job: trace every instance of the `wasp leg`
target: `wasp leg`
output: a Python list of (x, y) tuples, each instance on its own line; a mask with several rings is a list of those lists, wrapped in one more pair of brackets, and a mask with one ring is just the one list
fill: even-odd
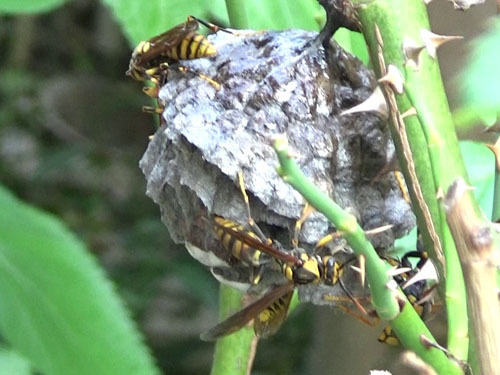
[(196, 72), (195, 72), (184, 66), (180, 66), (176, 68), (183, 73), (191, 73), (206, 81), (214, 87), (217, 91), (220, 90), (220, 83), (203, 74)]
[(195, 20), (211, 30), (213, 33), (217, 33), (218, 31), (222, 31), (231, 34), (236, 34), (232, 30), (219, 26), (204, 20), (191, 15), (187, 18), (188, 23), (190, 20)]
[(163, 113), (164, 107), (158, 106), (160, 107), (143, 106), (142, 109), (143, 112), (148, 113), (161, 115)]
[(244, 200), (247, 212), (247, 225), (252, 229), (262, 242), (268, 244), (272, 244), (273, 241), (265, 236), (260, 228), (256, 223), (251, 214), (250, 206), (249, 201), (248, 195), (246, 191), (244, 180), (242, 172), (238, 172), (238, 179), (240, 190)]
[(251, 267), (250, 270), (250, 281), (252, 285), (257, 285), (261, 281), (264, 271), (264, 266), (262, 263), (262, 265), (255, 267)]
[[(336, 306), (343, 310), (346, 313), (352, 316), (363, 323), (372, 327), (376, 326), (380, 322), (380, 318), (377, 316), (371, 316), (363, 307), (361, 314), (353, 310), (344, 304), (348, 303), (353, 303), (353, 298), (349, 296), (335, 296), (326, 294), (322, 297), (325, 301), (334, 302)], [(356, 301), (357, 306), (361, 304)]]
[(292, 244), (294, 248), (298, 247), (300, 232), (302, 227), (304, 223), (308, 218), (315, 210), (307, 201), (302, 212), (301, 217), (297, 220), (295, 224), (294, 235), (292, 240)]

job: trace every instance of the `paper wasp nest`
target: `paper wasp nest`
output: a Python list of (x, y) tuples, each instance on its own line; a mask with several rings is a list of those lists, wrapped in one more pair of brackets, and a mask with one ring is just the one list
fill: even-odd
[[(215, 239), (210, 221), (215, 214), (244, 224), (248, 216), (237, 183), (237, 173), (242, 170), (250, 198), (252, 215), (266, 234), (278, 239), (288, 248), (296, 219), (300, 216), (304, 205), (303, 198), (278, 176), (275, 170), (277, 159), (270, 142), (277, 134), (286, 134), (296, 160), (306, 175), (341, 206), (355, 214), (364, 230), (390, 224), (393, 228), (371, 238), (376, 249), (389, 248), (397, 237), (402, 236), (415, 225), (415, 219), (408, 204), (404, 201), (392, 173), (384, 173), (384, 168), (391, 158), (393, 147), (387, 126), (377, 115), (368, 113), (340, 116), (341, 112), (365, 100), (371, 93), (376, 83), (371, 72), (356, 59), (335, 44), (326, 52), (315, 40), (316, 33), (297, 30), (260, 32), (244, 36), (231, 35), (220, 32), (208, 37), (217, 49), (217, 56), (181, 62), (182, 66), (188, 67), (191, 73), (181, 73), (172, 68), (160, 93), (160, 100), (164, 105), (163, 124), (157, 131), (140, 163), (147, 180), (147, 194), (160, 206), (162, 218), (175, 242), (193, 244), (208, 256), (203, 261), (210, 266), (214, 254), (225, 262), (221, 269), (228, 273), (237, 273), (226, 277), (245, 279), (245, 267), (241, 267)], [(333, 229), (324, 216), (314, 213), (306, 222), (301, 232), (301, 245), (307, 248)], [(202, 73), (220, 83), (219, 90), (193, 72)]]

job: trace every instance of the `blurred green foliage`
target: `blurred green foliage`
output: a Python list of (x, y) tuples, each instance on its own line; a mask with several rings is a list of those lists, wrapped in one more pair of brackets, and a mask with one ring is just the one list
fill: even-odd
[(473, 41), (469, 58), (469, 62), (462, 73), (462, 97), (467, 106), (475, 108), (477, 113), (486, 110), (495, 113), (500, 113), (500, 74), (498, 74), (498, 63), (500, 60), (500, 19), (496, 18), (489, 26), (488, 30), (476, 40)]
[(21, 0), (23, 1), (15, 0), (2, 0), (0, 3), (0, 13), (8, 13), (13, 14), (17, 13), (21, 14), (30, 13), (37, 13), (50, 11), (63, 4), (68, 0)]
[(4, 189), (0, 189), (0, 303), (0, 329), (3, 335), (16, 349), (27, 357), (36, 368), (47, 374), (72, 374), (76, 367), (81, 374), (131, 373), (152, 374), (157, 372), (149, 355), (109, 282), (82, 244), (55, 219), (17, 200)]

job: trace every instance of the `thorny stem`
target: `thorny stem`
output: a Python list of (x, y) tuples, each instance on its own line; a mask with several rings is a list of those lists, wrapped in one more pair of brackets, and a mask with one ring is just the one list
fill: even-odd
[[(402, 73), (404, 80), (404, 92), (396, 97), (398, 113), (404, 113), (412, 107), (416, 109), (416, 115), (404, 118), (405, 129), (396, 129), (392, 123), (392, 132), (397, 140), (398, 131), (404, 131), (410, 145), (409, 150), (400, 149), (396, 143), (399, 158), (405, 173), (404, 160), (409, 156), (413, 158), (416, 172), (416, 180), (405, 172), (406, 182), (411, 186), (415, 183), (420, 184), (423, 195), (424, 202), (412, 200), (418, 217), (420, 205), (425, 204), (431, 213), (432, 222), (423, 224), (419, 219), (419, 228), (425, 233), (429, 233), (430, 224), (439, 238), (445, 260), (445, 297), (448, 320), (448, 348), (453, 355), (462, 360), (466, 360), (468, 351), (468, 324), (464, 281), (454, 242), (447, 224), (444, 211), (437, 201), (439, 191), (446, 191), (454, 179), (459, 176), (466, 178), (464, 163), (460, 153), (451, 115), (443, 87), (437, 62), (425, 49), (421, 51), (416, 62), (417, 66), (412, 66), (405, 58), (404, 47), (410, 40), (417, 46), (424, 45), (422, 30), (430, 30), (424, 2), (419, 0), (406, 1), (394, 0), (375, 0), (367, 3), (361, 0), (355, 0), (356, 3), (365, 3), (359, 7), (359, 15), (363, 26), (363, 30), (377, 73), (380, 74), (380, 65), (377, 60), (378, 43), (375, 31), (378, 26), (383, 40), (383, 57), (387, 65), (392, 64)], [(422, 156), (426, 156), (429, 164), (421, 165), (419, 161)], [(439, 259), (439, 250), (434, 245), (434, 259)], [(431, 249), (432, 244), (426, 241), (426, 245)], [(439, 273), (444, 276), (442, 265)]]
[[(372, 303), (380, 317), (391, 321), (391, 325), (403, 345), (415, 352), (441, 374), (462, 374), (460, 367), (454, 362), (447, 358), (443, 352), (434, 348), (429, 348), (422, 343), (420, 337), (424, 336), (430, 341), (434, 341), (431, 334), (402, 292), (390, 286), (393, 281), (389, 275), (385, 264), (378, 256), (372, 245), (367, 239), (362, 229), (358, 224), (353, 216), (347, 213), (311, 182), (306, 177), (291, 157), (286, 138), (277, 138), (274, 143), (274, 147), (280, 162), (278, 172), (283, 179), (292, 186), (303, 196), (305, 200), (328, 218), (344, 236), (356, 255), (363, 255), (366, 260), (366, 274), (372, 297)], [(404, 302), (404, 308), (400, 313), (398, 300)]]

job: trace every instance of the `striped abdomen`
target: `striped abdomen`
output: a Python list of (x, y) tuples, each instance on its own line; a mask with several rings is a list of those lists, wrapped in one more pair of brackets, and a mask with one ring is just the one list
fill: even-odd
[(216, 49), (208, 40), (204, 35), (195, 32), (191, 32), (184, 37), (181, 42), (176, 45), (173, 45), (166, 53), (167, 56), (173, 60), (183, 60), (200, 58), (212, 56), (212, 55), (216, 54)]
[(218, 225), (213, 226), (218, 239), (222, 244), (226, 250), (230, 251), (234, 257), (249, 265), (255, 266), (259, 266), (265, 257), (259, 249), (249, 246), (243, 241), (237, 238), (232, 232), (242, 233), (246, 236), (249, 236), (260, 241), (259, 237), (254, 233), (245, 229), (243, 226), (233, 221), (220, 217), (216, 217), (215, 220)]

